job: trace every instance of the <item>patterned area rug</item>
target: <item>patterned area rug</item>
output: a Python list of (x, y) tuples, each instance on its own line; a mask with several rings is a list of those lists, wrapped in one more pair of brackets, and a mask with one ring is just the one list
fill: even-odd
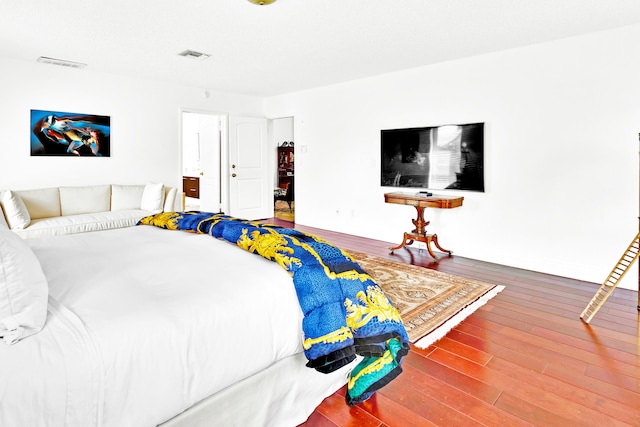
[(405, 264), (349, 250), (360, 266), (366, 270), (382, 288), (387, 296), (400, 312), (411, 342), (418, 347), (425, 348), (437, 341), (464, 319), (504, 289), (504, 286), (489, 284), (444, 273), (422, 267)]
[(274, 213), (274, 217), (284, 220), (293, 222), (295, 217), (295, 204), (293, 201), (290, 209), (286, 201), (277, 201), (275, 205)]

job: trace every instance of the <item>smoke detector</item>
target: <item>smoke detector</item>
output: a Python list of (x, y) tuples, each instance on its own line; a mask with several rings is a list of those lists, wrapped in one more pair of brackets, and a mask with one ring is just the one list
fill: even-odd
[(182, 52), (177, 55), (198, 60), (203, 60), (209, 58), (211, 55), (191, 50), (186, 50)]
[(78, 69), (85, 68), (88, 64), (71, 61), (60, 59), (51, 58), (42, 56), (37, 59), (37, 62), (42, 63), (61, 66), (71, 68), (76, 68)]

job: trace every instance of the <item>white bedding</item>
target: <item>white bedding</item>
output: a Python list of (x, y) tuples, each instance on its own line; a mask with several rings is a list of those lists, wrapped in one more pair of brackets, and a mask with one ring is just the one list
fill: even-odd
[(289, 356), (302, 351), (301, 312), (290, 276), (277, 264), (212, 237), (144, 226), (30, 240), (28, 244), (38, 257), (49, 282), (49, 308), (46, 325), (41, 332), (11, 346), (0, 344), (0, 426), (154, 426), (167, 420), (204, 398)]

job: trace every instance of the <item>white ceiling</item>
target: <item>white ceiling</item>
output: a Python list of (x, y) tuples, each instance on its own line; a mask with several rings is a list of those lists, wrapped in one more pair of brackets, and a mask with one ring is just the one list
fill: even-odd
[[(0, 5), (0, 57), (36, 62), (39, 55), (87, 63), (90, 70), (154, 79), (208, 89), (264, 96), (277, 95), (429, 64), (638, 23), (640, 19), (640, 0), (280, 0), (269, 6), (256, 6), (244, 0), (1, 0)], [(211, 58), (201, 61), (178, 56), (185, 48), (212, 54)]]

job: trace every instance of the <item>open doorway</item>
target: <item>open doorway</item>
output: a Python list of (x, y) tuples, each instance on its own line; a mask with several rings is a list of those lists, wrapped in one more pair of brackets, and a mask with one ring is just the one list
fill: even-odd
[(182, 165), (184, 201), (184, 209), (212, 212), (221, 212), (223, 207), (222, 176), (222, 137), (223, 127), (226, 122), (226, 116), (213, 113), (190, 111), (184, 110), (181, 115), (182, 131)]
[(295, 222), (295, 172), (294, 139), (293, 117), (286, 117), (271, 120), (271, 130), (272, 140), (276, 147), (276, 172), (274, 178), (274, 216), (279, 219), (292, 222)]

